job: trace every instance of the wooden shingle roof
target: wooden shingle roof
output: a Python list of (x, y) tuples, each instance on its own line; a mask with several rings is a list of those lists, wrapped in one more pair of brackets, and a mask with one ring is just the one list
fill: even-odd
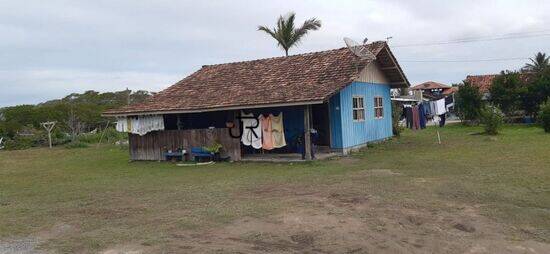
[[(144, 103), (106, 111), (103, 115), (128, 115), (166, 113), (183, 113), (258, 107), (311, 104), (321, 103), (356, 79), (360, 72), (367, 64), (354, 56), (346, 47), (332, 50), (282, 57), (204, 66), (199, 70), (173, 85), (153, 96)], [(377, 63), (388, 79), (392, 87), (407, 87), (409, 83), (385, 42), (374, 42), (367, 45), (372, 52), (377, 55)]]

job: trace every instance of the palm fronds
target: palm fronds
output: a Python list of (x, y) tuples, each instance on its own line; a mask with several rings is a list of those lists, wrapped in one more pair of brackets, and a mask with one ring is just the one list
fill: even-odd
[(307, 19), (302, 26), (298, 28), (295, 28), (295, 13), (291, 12), (284, 16), (279, 16), (276, 27), (271, 29), (266, 26), (258, 26), (258, 30), (265, 32), (275, 39), (277, 41), (277, 45), (285, 51), (285, 55), (288, 56), (288, 52), (290, 48), (297, 45), (306, 34), (310, 31), (314, 30), (318, 30), (321, 26), (321, 21), (315, 18)]

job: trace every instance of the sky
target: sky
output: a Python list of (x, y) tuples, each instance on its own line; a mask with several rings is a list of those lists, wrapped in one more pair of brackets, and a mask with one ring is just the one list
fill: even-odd
[[(22, 104), (33, 104), (87, 90), (116, 91), (125, 89), (159, 91), (182, 79), (204, 65), (279, 56), (285, 54), (267, 34), (257, 31), (257, 25), (274, 26), (278, 16), (292, 11), (296, 13), (298, 24), (314, 16), (322, 21), (322, 29), (309, 33), (296, 48), (291, 49), (290, 53), (295, 54), (344, 47), (343, 37), (349, 37), (361, 42), (366, 36), (370, 41), (390, 39), (389, 44), (412, 85), (431, 80), (448, 84), (458, 83), (470, 74), (491, 74), (506, 69), (520, 69), (537, 51), (550, 52), (550, 1), (525, 0), (519, 1), (444, 1), (436, 0), (398, 1), (394, 0), (374, 1), (363, 0), (353, 1), (248, 1), (226, 0), (209, 1), (159, 0), (151, 1), (119, 0), (115, 1), (43, 0), (10, 1), (0, 0), (0, 107)], [(453, 41), (471, 38), (499, 38), (511, 34), (521, 38), (481, 41), (468, 43), (427, 45), (423, 44)], [(543, 35), (534, 37), (522, 36), (527, 34)], [(463, 62), (473, 60), (488, 60), (492, 61)], [(512, 58), (516, 60), (493, 60)]]

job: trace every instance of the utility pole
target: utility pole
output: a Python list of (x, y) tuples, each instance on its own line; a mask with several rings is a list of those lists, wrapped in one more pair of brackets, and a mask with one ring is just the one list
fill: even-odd
[(126, 88), (127, 94), (127, 105), (130, 105), (131, 99), (130, 97), (131, 93), (131, 89), (130, 91), (128, 87)]

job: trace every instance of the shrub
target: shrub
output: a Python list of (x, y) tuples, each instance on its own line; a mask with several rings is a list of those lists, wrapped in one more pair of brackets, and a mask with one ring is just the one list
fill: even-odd
[(478, 122), (480, 117), (481, 112), (480, 112), (483, 107), (482, 95), (477, 86), (473, 86), (468, 82), (464, 82), (460, 87), (458, 91), (455, 96), (456, 100), (456, 110), (458, 115), (463, 122), (469, 124)]
[(89, 145), (86, 143), (78, 141), (72, 141), (74, 142), (67, 143), (65, 146), (65, 148), (69, 149), (82, 148), (87, 148)]
[(541, 106), (541, 109), (538, 116), (539, 121), (543, 128), (545, 132), (550, 132), (550, 101), (549, 99), (546, 103)]
[(481, 123), (484, 124), (485, 133), (490, 135), (494, 135), (498, 134), (498, 132), (503, 123), (503, 115), (501, 111), (497, 108), (492, 106), (486, 106), (481, 112)]
[(392, 124), (393, 134), (396, 136), (400, 136), (400, 134), (403, 130), (404, 129), (403, 126), (400, 126), (399, 123), (401, 116), (403, 112), (402, 107), (400, 107), (397, 103), (393, 102), (392, 103)]

